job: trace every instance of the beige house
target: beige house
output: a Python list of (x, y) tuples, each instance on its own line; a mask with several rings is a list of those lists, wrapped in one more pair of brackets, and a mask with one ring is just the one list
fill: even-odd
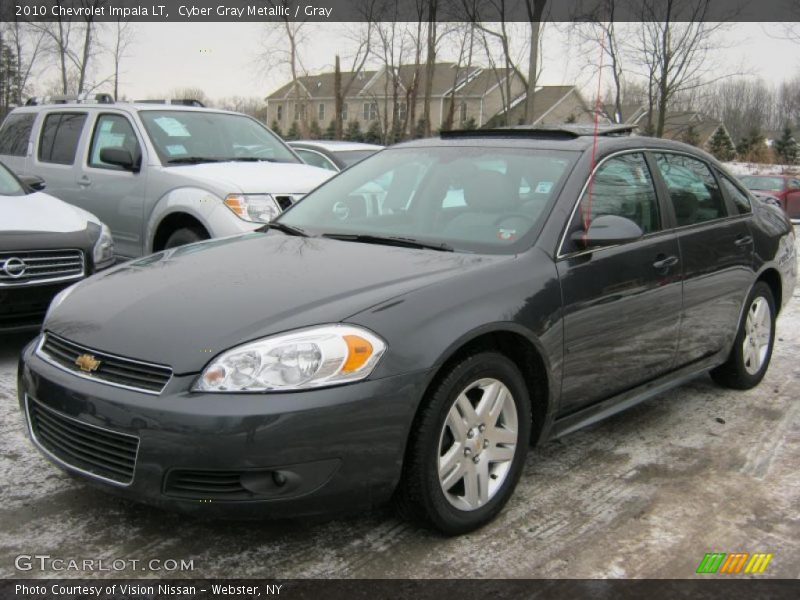
[[(518, 78), (504, 69), (459, 66), (453, 63), (436, 63), (431, 94), (431, 130), (440, 129), (452, 110), (452, 128), (460, 128), (473, 119), (476, 127), (493, 125), (509, 105), (513, 117), (524, 97), (524, 87)], [(385, 127), (391, 124), (396, 99), (397, 121), (404, 124), (408, 117), (408, 101), (415, 76), (419, 78), (415, 115), (417, 121), (423, 116), (424, 65), (405, 65), (393, 71), (383, 68), (379, 70), (342, 73), (342, 88), (347, 90), (343, 105), (344, 121), (358, 121), (363, 131), (375, 120)], [(334, 72), (302, 77), (281, 87), (267, 97), (267, 124), (276, 122), (284, 132), (295, 122), (307, 125), (314, 121), (324, 130), (335, 116)], [(589, 122), (588, 109), (575, 86), (545, 86), (537, 90), (536, 112), (538, 123)], [(413, 129), (414, 124), (408, 122), (408, 130)], [(510, 87), (511, 101), (507, 98)]]
[[(663, 138), (692, 143), (701, 148), (708, 150), (711, 141), (720, 129), (727, 136), (733, 147), (735, 143), (724, 124), (719, 120), (699, 112), (693, 111), (670, 111), (666, 114)], [(648, 128), (648, 110), (644, 105), (630, 104), (621, 106), (621, 121), (626, 124), (637, 126), (640, 133), (645, 134)], [(606, 115), (613, 121), (612, 117), (615, 110), (613, 106), (607, 104), (604, 109)], [(654, 112), (651, 121), (654, 128), (658, 118), (658, 113)]]

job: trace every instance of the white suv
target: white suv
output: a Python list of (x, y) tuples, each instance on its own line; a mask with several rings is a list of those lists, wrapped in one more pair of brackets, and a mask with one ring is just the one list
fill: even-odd
[(332, 175), (330, 171), (306, 165), (281, 139), (254, 118), (238, 113), (177, 104), (115, 103), (106, 95), (99, 95), (97, 103), (36, 103), (12, 110), (0, 129), (0, 158), (19, 176), (40, 176), (46, 181), (48, 193), (94, 214), (111, 228), (118, 256), (133, 257), (199, 240), (249, 231), (258, 228)]

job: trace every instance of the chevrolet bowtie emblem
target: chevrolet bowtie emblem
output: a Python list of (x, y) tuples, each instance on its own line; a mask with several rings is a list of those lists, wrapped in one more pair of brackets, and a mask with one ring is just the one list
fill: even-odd
[(81, 354), (73, 363), (83, 371), (87, 372), (91, 372), (95, 371), (100, 367), (101, 361), (96, 359), (95, 357), (89, 354)]

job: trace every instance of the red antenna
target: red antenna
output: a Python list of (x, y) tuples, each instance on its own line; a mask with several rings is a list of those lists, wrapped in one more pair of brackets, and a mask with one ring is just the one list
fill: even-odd
[(594, 172), (596, 165), (596, 156), (598, 139), (600, 111), (601, 107), (602, 77), (602, 73), (604, 64), (605, 46), (606, 35), (604, 31), (600, 41), (600, 54), (599, 61), (597, 91), (595, 100), (594, 117), (594, 127), (590, 171), (590, 176), (588, 184), (588, 195), (587, 202), (583, 209), (584, 235), (588, 230), (590, 225), (591, 209), (593, 193), (594, 176)]

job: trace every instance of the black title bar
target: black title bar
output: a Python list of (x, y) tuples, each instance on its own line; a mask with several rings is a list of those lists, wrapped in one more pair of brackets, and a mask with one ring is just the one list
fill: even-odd
[[(225, 22), (306, 21), (310, 22), (421, 21), (458, 22), (469, 21), (494, 22), (527, 22), (536, 4), (541, 4), (542, 0), (411, 0), (103, 0), (1, 0), (0, 5), (0, 21), (109, 21), (126, 20), (142, 22)], [(695, 22), (731, 22), (800, 21), (800, 0), (675, 0), (669, 3), (662, 0), (547, 0), (541, 20), (555, 22), (594, 20), (624, 22), (652, 21)]]

